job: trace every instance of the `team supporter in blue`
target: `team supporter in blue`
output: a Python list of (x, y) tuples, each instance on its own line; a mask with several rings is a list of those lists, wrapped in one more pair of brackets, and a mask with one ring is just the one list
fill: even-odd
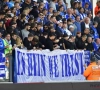
[(82, 0), (82, 6), (84, 7), (87, 2), (89, 5), (88, 9), (91, 10), (92, 10), (92, 4), (91, 0)]
[(87, 16), (84, 11), (84, 8), (80, 7), (82, 8), (79, 8), (79, 13), (81, 21), (82, 20)]
[(77, 28), (77, 32), (81, 32), (81, 27), (80, 16), (78, 14), (75, 18), (75, 20), (74, 24), (75, 24)]
[(62, 4), (60, 7), (59, 5), (59, 11), (61, 16), (64, 17), (65, 16), (64, 7)]
[(67, 10), (67, 14), (65, 16), (66, 20), (67, 19), (71, 18), (73, 21), (74, 22), (75, 21), (75, 17), (73, 15), (73, 9), (69, 8)]
[(2, 37), (2, 33), (0, 31), (0, 53), (4, 53), (5, 48), (4, 43)]
[(98, 24), (97, 22), (93, 22), (93, 25), (91, 27), (91, 33), (93, 36), (94, 40), (100, 37), (99, 36), (99, 35), (96, 28), (97, 28)]
[(19, 16), (20, 14), (20, 10), (21, 8), (19, 2), (15, 2), (14, 6), (16, 9), (16, 16)]
[(96, 40), (95, 39), (93, 43), (94, 49), (95, 51), (98, 50), (99, 46), (100, 48), (100, 39), (98, 37)]

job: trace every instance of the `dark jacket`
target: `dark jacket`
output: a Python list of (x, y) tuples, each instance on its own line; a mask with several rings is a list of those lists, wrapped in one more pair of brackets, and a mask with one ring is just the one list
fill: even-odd
[(46, 49), (50, 49), (48, 50), (53, 51), (53, 41), (48, 38), (46, 41), (46, 46), (45, 44)]
[(93, 51), (94, 49), (93, 43), (87, 43), (86, 50)]
[(26, 50), (30, 50), (33, 49), (32, 41), (28, 41), (28, 38), (25, 38), (23, 42), (24, 46), (28, 49)]
[(64, 40), (65, 48), (68, 49), (72, 50), (76, 49), (75, 43), (67, 41), (68, 40)]
[(78, 41), (77, 40), (76, 45), (77, 49), (85, 49), (86, 47), (85, 43), (86, 45), (86, 42), (82, 41), (82, 39)]

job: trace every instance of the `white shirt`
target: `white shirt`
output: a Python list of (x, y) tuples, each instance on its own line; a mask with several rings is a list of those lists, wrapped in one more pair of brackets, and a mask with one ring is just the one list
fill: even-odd
[(90, 28), (88, 23), (87, 25), (85, 22), (85, 28)]

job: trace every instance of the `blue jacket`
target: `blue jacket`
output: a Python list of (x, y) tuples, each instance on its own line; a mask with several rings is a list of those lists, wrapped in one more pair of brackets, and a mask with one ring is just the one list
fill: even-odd
[(72, 14), (71, 18), (67, 13), (65, 16), (66, 19), (72, 18), (70, 19), (75, 20), (75, 18)]
[(0, 53), (4, 53), (5, 46), (4, 45), (3, 39), (0, 38)]
[(100, 46), (100, 45), (96, 44), (96, 42), (93, 42), (93, 45), (96, 52)]
[(89, 3), (89, 9), (92, 10), (92, 5), (91, 0), (82, 0), (82, 4), (83, 8), (86, 2)]
[(75, 24), (77, 28), (77, 33), (78, 31), (81, 32), (81, 23), (76, 21), (73, 23)]
[(99, 38), (99, 36), (96, 28), (92, 26), (91, 29), (93, 30), (94, 34), (93, 35), (94, 39)]

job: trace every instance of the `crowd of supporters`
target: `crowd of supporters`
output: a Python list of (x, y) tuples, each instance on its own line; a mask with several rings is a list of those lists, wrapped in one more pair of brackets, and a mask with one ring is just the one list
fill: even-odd
[(83, 3), (82, 0), (71, 0), (71, 6), (69, 9), (68, 6), (67, 0), (1, 0), (0, 3), (0, 52), (5, 52), (5, 55), (14, 55), (14, 50), (16, 47), (19, 48), (26, 48), (27, 50), (48, 49), (51, 51), (56, 50), (54, 49), (59, 49), (66, 50), (64, 49), (77, 50), (82, 50), (97, 51), (100, 45), (100, 38), (99, 40), (100, 34), (100, 12), (98, 8), (99, 8), (100, 4), (100, 0), (97, 1), (97, 5), (95, 9), (95, 13), (96, 15), (94, 19), (92, 16), (92, 8), (90, 0), (85, 0), (87, 1)]

